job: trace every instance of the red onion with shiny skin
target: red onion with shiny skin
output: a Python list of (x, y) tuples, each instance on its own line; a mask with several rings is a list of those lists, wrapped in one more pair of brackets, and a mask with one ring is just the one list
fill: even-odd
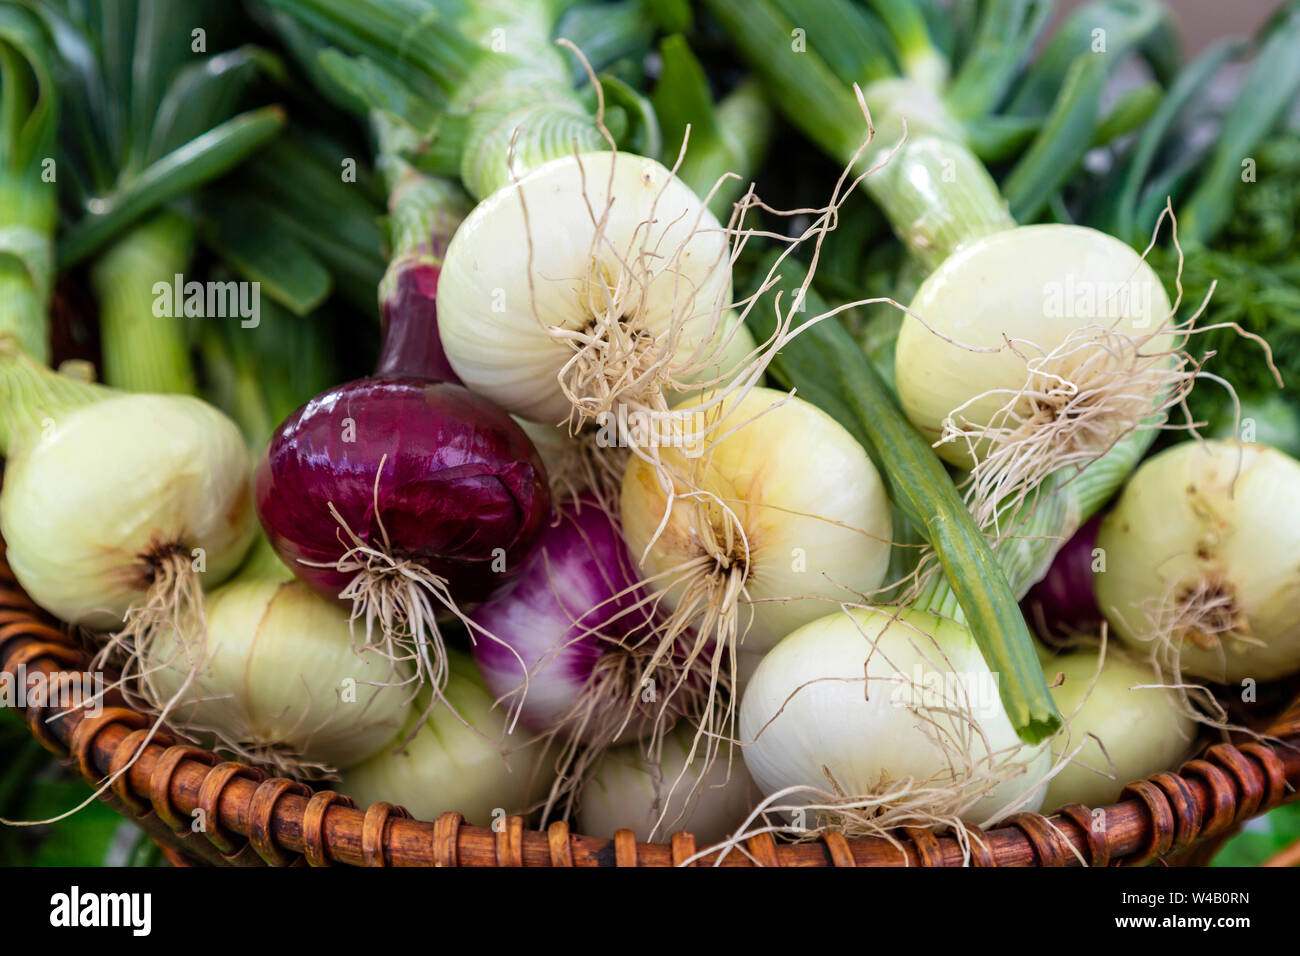
[(452, 214), (457, 197), (435, 181), (419, 177), (403, 180), (394, 214), (403, 253), (395, 258), (380, 290), (385, 332), (376, 376), (332, 388), (298, 409), (276, 430), (258, 467), (255, 486), (259, 517), (275, 551), (300, 579), (322, 594), (352, 601), (355, 616), (366, 621), (366, 643), (416, 665), (416, 676), (442, 691), (447, 666), (435, 617), (445, 609), (466, 620), (459, 604), (484, 599), (521, 566), (551, 514), (548, 482), (541, 459), (522, 429), (494, 404), (445, 379), (448, 368), (439, 340), (434, 306), (442, 250), (458, 219)]
[(336, 597), (354, 576), (333, 566), (348, 548), (330, 506), (359, 539), (444, 578), (451, 593), (460, 601), (481, 600), (502, 583), (502, 575), (518, 570), (550, 514), (545, 470), (532, 444), (509, 416), (461, 386), (412, 378), (370, 378), (341, 385), (311, 400), (282, 424), (273, 437), (256, 475), (258, 513), (274, 549), (299, 578), (321, 593)]

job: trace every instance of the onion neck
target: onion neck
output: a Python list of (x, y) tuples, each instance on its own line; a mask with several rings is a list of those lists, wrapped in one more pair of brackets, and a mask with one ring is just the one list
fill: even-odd
[(930, 86), (910, 80), (888, 80), (871, 84), (864, 93), (875, 127), (875, 136), (867, 160), (874, 164), (889, 160), (862, 185), (882, 209), (896, 233), (926, 272), (933, 270), (965, 242), (1016, 226), (992, 176), (961, 137), (960, 129)]
[(9, 457), (19, 441), (37, 438), (53, 423), (56, 428), (59, 415), (110, 396), (112, 392), (104, 387), (51, 371), (23, 352), (12, 335), (0, 335), (0, 454)]
[(30, 177), (16, 177), (12, 173), (0, 167), (0, 333), (12, 333), (26, 352), (42, 363), (49, 360), (49, 327), (48, 312), (54, 276), (54, 255), (52, 239), (56, 218), (54, 185), (30, 181)]
[[(98, 260), (91, 272), (91, 282), (99, 304), (104, 379), (109, 385), (133, 392), (194, 394), (197, 386), (190, 356), (184, 296), (184, 272), (189, 267), (194, 230), (192, 224), (179, 214), (164, 212), (128, 232)], [(169, 287), (168, 299), (176, 300), (176, 276), (182, 276), (180, 301), (170, 301), (170, 315), (155, 315), (155, 284), (166, 283)]]
[(394, 158), (381, 158), (381, 166), (390, 183), (389, 225), (393, 256), (380, 286), (379, 295), (383, 337), (375, 374), (379, 376), (412, 376), (441, 381), (460, 382), (448, 361), (439, 336), (436, 313), (437, 287), (445, 253), (453, 233), (468, 210), (468, 200), (453, 182), (422, 174)]

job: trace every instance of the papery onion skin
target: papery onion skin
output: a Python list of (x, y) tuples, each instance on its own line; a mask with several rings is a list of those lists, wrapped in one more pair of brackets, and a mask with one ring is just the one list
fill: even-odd
[[(840, 424), (810, 403), (768, 388), (753, 388), (743, 399), (726, 398), (724, 429), (747, 423), (721, 440), (709, 454), (700, 482), (704, 489), (723, 497), (740, 518), (748, 539), (748, 570), (745, 586), (752, 604), (740, 606), (740, 624), (745, 631), (741, 651), (763, 653), (792, 630), (825, 614), (830, 601), (848, 600), (877, 590), (887, 569), (891, 545), (892, 515), (882, 481), (866, 452)], [(691, 510), (677, 500), (662, 535), (654, 540), (668, 501), (653, 468), (634, 458), (625, 472), (621, 504), (622, 523), (628, 546), (650, 579), (704, 555)], [(664, 602), (676, 607), (678, 592), (670, 589)], [(675, 411), (693, 408), (698, 399), (676, 406)]]
[(164, 636), (151, 646), (147, 663), (157, 666), (152, 679), (163, 692), (162, 700), (181, 693), (170, 718), (176, 724), (219, 733), (221, 740), (246, 749), (255, 760), (259, 750), (281, 751), (286, 757), (335, 769), (362, 761), (384, 747), (408, 721), (412, 707), (410, 687), (399, 686), (407, 675), (374, 653), (356, 653), (347, 612), (335, 602), (322, 598), (301, 582), (242, 575), (209, 594), (206, 601), (207, 636), (202, 667), (193, 675), (194, 684), (184, 688), (189, 668), (172, 666), (185, 659)]
[[(590, 322), (592, 307), (605, 307), (603, 287), (624, 276), (624, 314), (641, 330), (663, 337), (675, 323), (684, 323), (676, 354), (686, 360), (701, 342), (717, 337), (724, 326), (721, 316), (731, 300), (731, 272), (727, 237), (717, 219), (686, 185), (657, 161), (627, 153), (587, 152), (552, 159), (484, 199), (457, 230), (448, 249), (437, 301), (442, 341), (452, 368), (469, 387), (512, 412), (533, 420), (554, 423), (568, 419), (573, 409), (557, 381), (561, 369), (575, 354), (571, 344), (552, 335), (551, 328), (579, 331)], [(604, 223), (604, 239), (598, 242), (596, 222), (604, 218), (612, 179), (613, 202)], [(642, 282), (623, 275), (630, 262)]]
[(737, 832), (759, 799), (758, 791), (738, 753), (729, 761), (725, 751), (716, 758), (702, 777), (696, 765), (704, 760), (700, 753), (684, 774), (694, 737), (689, 729), (679, 728), (664, 739), (661, 760), (656, 764), (649, 760), (640, 745), (626, 745), (609, 750), (583, 787), (576, 820), (579, 833), (611, 840), (618, 829), (632, 829), (641, 843), (663, 838), (666, 833), (684, 831), (692, 833), (700, 850)]
[[(895, 355), (895, 380), (905, 414), (929, 441), (939, 440), (946, 417), (973, 398), (985, 395), (960, 413), (971, 422), (985, 426), (1010, 398), (1007, 390), (1023, 389), (1028, 377), (1025, 358), (1005, 346), (1004, 336), (1021, 340), (1017, 350), (1032, 357), (1060, 346), (1072, 331), (1097, 324), (1139, 340), (1161, 330), (1173, 309), (1155, 272), (1127, 244), (1096, 230), (1074, 225), (1044, 224), (1004, 230), (964, 243), (925, 279), (911, 303), (900, 330)], [(1142, 303), (1140, 312), (1112, 317), (1106, 289), (1123, 288)], [(936, 452), (949, 462), (969, 469), (975, 462), (964, 441), (949, 441), (937, 446)], [(1173, 337), (1162, 333), (1143, 345), (1143, 354), (1158, 354), (1173, 348)], [(1094, 306), (1089, 310), (1085, 295), (1091, 287)], [(1053, 308), (1053, 295), (1060, 295), (1060, 309)], [(972, 351), (970, 347), (996, 349), (988, 352)]]
[[(520, 722), (536, 731), (552, 730), (573, 707), (599, 659), (606, 653), (620, 652), (615, 642), (637, 643), (650, 622), (649, 611), (636, 605), (643, 599), (635, 569), (613, 520), (588, 499), (562, 506), (515, 577), (501, 591), (471, 612), (472, 620), (498, 640), (481, 636), (475, 643), (474, 655), (489, 691), (509, 709), (520, 706)], [(523, 689), (525, 670), (528, 677), (526, 694)]]
[(149, 559), (161, 550), (176, 549), (191, 559), (204, 586), (214, 587), (235, 571), (256, 534), (246, 445), (233, 421), (195, 397), (121, 393), (49, 418), (49, 431), (26, 438), (10, 449), (0, 500), (0, 524), (4, 528), (8, 561), (20, 584), (39, 605), (62, 620), (96, 629), (120, 628), (127, 608), (144, 596), (152, 581)]
[(374, 756), (344, 771), (338, 789), (364, 806), (383, 800), (401, 805), (419, 819), (432, 820), (444, 812), (457, 811), (472, 825), (489, 826), (503, 813), (523, 812), (550, 783), (545, 764), (536, 767), (537, 745), (526, 743), (531, 735), (520, 731), (506, 735), (507, 719), (484, 686), (471, 660), (461, 652), (448, 650), (450, 675), (443, 697), (430, 711), (427, 687), (415, 701), (414, 715), (406, 728)]
[(258, 514), (276, 552), (297, 575), (321, 593), (336, 597), (354, 575), (331, 567), (347, 547), (329, 508), (332, 502), (351, 530), (372, 546), (383, 548), (382, 523), (394, 556), (409, 559), (447, 580), (451, 593), (464, 602), (483, 598), (522, 562), (548, 518), (550, 503), (544, 469), (535, 449), (509, 416), (459, 386), (414, 378), (364, 379), (340, 386), (308, 402), (276, 431), (256, 473)]
[[(1041, 803), (1049, 761), (1048, 748), (1023, 745), (1004, 712), (991, 675), (972, 637), (964, 627), (926, 612), (904, 610), (893, 622), (894, 609), (852, 608), (827, 615), (793, 632), (767, 654), (751, 679), (741, 702), (739, 723), (745, 761), (757, 785), (767, 795), (794, 785), (830, 790), (827, 770), (849, 798), (867, 796), (884, 781), (914, 777), (919, 782), (938, 775), (937, 785), (952, 790), (969, 782), (957, 763), (930, 739), (914, 709), (897, 700), (897, 692), (933, 675), (959, 674), (969, 685), (966, 696), (943, 689), (926, 715), (959, 735), (969, 730), (967, 720), (977, 722), (987, 746), (976, 736), (971, 755), (979, 767), (989, 769), (989, 754), (1023, 771), (999, 783), (959, 814), (966, 823), (981, 825), (1013, 801), (1029, 795), (1019, 809), (1035, 811)], [(943, 706), (966, 711), (966, 718), (939, 713)], [(778, 801), (786, 805), (802, 802), (796, 795)]]
[(1200, 647), (1192, 638), (1171, 634), (1183, 675), (1228, 683), (1275, 680), (1300, 669), (1300, 462), (1263, 444), (1218, 440), (1180, 443), (1147, 460), (1134, 475), (1099, 530), (1098, 545), (1106, 556), (1106, 570), (1096, 576), (1097, 599), (1115, 634), (1139, 654), (1150, 653), (1162, 627), (1161, 618), (1182, 595), (1205, 587), (1229, 598), (1246, 639), (1224, 633)]
[[(1126, 784), (1177, 766), (1195, 738), (1195, 723), (1179, 709), (1176, 691), (1150, 686), (1159, 683), (1150, 666), (1128, 659), (1114, 649), (1108, 647), (1103, 668), (1097, 677), (1099, 653), (1089, 649), (1046, 659), (1043, 670), (1052, 688), (1053, 697), (1069, 726), (1052, 741), (1053, 760), (1084, 745), (1070, 763), (1059, 770), (1049, 783), (1043, 806), (1050, 810), (1075, 802), (1096, 808), (1116, 802)], [(1105, 755), (1097, 743), (1097, 738), (1105, 746)], [(1114, 780), (1102, 775), (1114, 773)], [(1065, 678), (1058, 684), (1057, 675)]]
[(1102, 516), (1096, 515), (1082, 526), (1056, 554), (1046, 575), (1030, 589), (1022, 603), (1030, 624), (1041, 625), (1047, 629), (1049, 636), (1094, 630), (1102, 624), (1103, 617), (1097, 604), (1093, 579), (1094, 551)]

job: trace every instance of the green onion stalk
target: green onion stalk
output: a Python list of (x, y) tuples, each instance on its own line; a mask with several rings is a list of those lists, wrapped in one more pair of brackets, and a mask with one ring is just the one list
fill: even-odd
[(183, 303), (160, 298), (154, 286), (190, 283), (195, 234), (192, 210), (181, 203), (202, 186), (225, 174), (281, 132), (286, 117), (277, 105), (235, 114), (252, 81), (276, 69), (274, 57), (252, 46), (211, 54), (205, 48), (237, 25), (238, 8), (205, 0), (183, 5), (144, 1), (89, 6), (69, 0), (51, 0), (32, 6), (54, 39), (63, 118), (60, 133), (61, 173), (74, 204), (74, 220), (59, 239), (58, 264), (61, 271), (91, 260), (92, 285), (99, 297), (106, 383), (132, 392), (193, 393), (197, 385), (190, 354), (191, 338)]
[[(421, 375), (456, 383), (460, 381), (447, 358), (439, 333), (436, 302), (439, 282), (448, 243), (472, 205), (461, 186), (453, 180), (420, 172), (393, 149), (388, 136), (380, 135), (381, 146), (377, 164), (389, 191), (388, 233), (391, 258), (379, 286), (379, 307), (384, 335), (376, 375)], [(376, 122), (383, 130), (383, 117), (377, 117)]]
[[(189, 353), (189, 322), (186, 318), (184, 284), (194, 245), (194, 226), (184, 215), (166, 210), (127, 231), (95, 260), (90, 271), (91, 286), (98, 301), (104, 381), (131, 391), (192, 394), (196, 392), (196, 380)], [(177, 277), (181, 277), (181, 296), (176, 296)]]
[[(1278, 130), (1300, 91), (1300, 69), (1293, 54), (1300, 41), (1300, 4), (1286, 4), (1254, 41), (1232, 38), (1215, 44), (1177, 75), (1166, 99), (1110, 173), (1093, 184), (1081, 218), (1144, 249), (1153, 225), (1169, 197), (1179, 212), (1179, 248), (1161, 242), (1147, 256), (1164, 276), (1180, 270), (1190, 300), (1199, 302), (1215, 286), (1201, 323), (1207, 330), (1198, 343), (1199, 350), (1215, 356), (1206, 368), (1232, 385), (1237, 396), (1214, 384), (1193, 390), (1188, 402), (1191, 415), (1217, 437), (1235, 437), (1271, 444), (1293, 455), (1300, 454), (1300, 412), (1283, 391), (1258, 341), (1242, 338), (1236, 327), (1247, 329), (1268, 341), (1282, 382), (1293, 382), (1300, 373), (1295, 329), (1300, 328), (1300, 270), (1294, 260), (1296, 224), (1300, 217), (1300, 134)], [(1223, 75), (1224, 66), (1249, 51), (1255, 55), (1231, 104), (1217, 118), (1217, 134), (1200, 147), (1185, 136), (1188, 125), (1208, 122), (1203, 105), (1208, 87)]]
[[(1292, 54), (1300, 40), (1300, 2), (1285, 3), (1256, 39), (1226, 38), (1214, 44), (1173, 78), (1165, 98), (1125, 152), (1118, 156), (1112, 172), (1098, 182), (1082, 211), (1084, 220), (1143, 248), (1150, 240), (1151, 230), (1170, 196), (1179, 212), (1179, 241), (1185, 250), (1209, 246), (1231, 219), (1235, 206), (1253, 183), (1247, 169), (1261, 143), (1278, 127), (1300, 92), (1300, 66)], [(1210, 84), (1221, 78), (1225, 67), (1248, 52), (1255, 54), (1232, 103), (1217, 120), (1216, 134), (1200, 144), (1187, 136), (1188, 124), (1207, 120), (1204, 102)]]
[(54, 275), (53, 237), (57, 220), (57, 168), (55, 160), (57, 93), (49, 46), (39, 22), (18, 6), (0, 4), (0, 332), (11, 332), (25, 351), (41, 362), (49, 361), (49, 306)]
[[(378, 318), (375, 291), (386, 267), (385, 238), (382, 222), (384, 190), (369, 168), (357, 161), (361, 144), (327, 135), (315, 127), (294, 127), (265, 147), (220, 182), (202, 191), (203, 242), (244, 279), (261, 282), (261, 294), (302, 318), (335, 296), (351, 309)], [(361, 337), (369, 337), (371, 331), (354, 322)]]

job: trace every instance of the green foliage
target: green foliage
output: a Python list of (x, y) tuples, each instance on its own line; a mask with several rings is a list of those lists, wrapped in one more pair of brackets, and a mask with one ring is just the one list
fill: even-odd
[[(159, 852), (145, 833), (105, 804), (95, 801), (70, 817), (56, 823), (32, 827), (0, 826), (0, 866), (54, 866), (159, 865)], [(48, 819), (61, 814), (83, 802), (92, 793), (85, 783), (64, 767), (33, 738), (15, 710), (0, 707), (0, 766), (5, 767), (0, 779), (0, 817), (17, 821)]]
[(1300, 840), (1300, 804), (1293, 804), (1275, 809), (1267, 814), (1249, 821), (1243, 826), (1242, 831), (1229, 840), (1216, 855), (1212, 863), (1214, 867), (1256, 866)]
[[(1198, 304), (1217, 280), (1214, 294), (1199, 326), (1235, 323), (1267, 340), (1288, 390), (1300, 381), (1300, 263), (1295, 254), (1300, 217), (1300, 136), (1288, 135), (1266, 142), (1256, 152), (1256, 182), (1239, 182), (1232, 198), (1231, 214), (1212, 247), (1194, 246), (1185, 250), (1182, 279), (1186, 303)], [(1228, 380), (1246, 402), (1266, 402), (1279, 392), (1260, 345), (1226, 328), (1201, 333), (1190, 343), (1194, 353), (1216, 352), (1205, 369)], [(1193, 392), (1190, 404), (1195, 415), (1215, 421), (1231, 410), (1225, 391), (1212, 382), (1202, 382)], [(1178, 268), (1178, 254), (1171, 246), (1153, 248), (1148, 260), (1170, 286)]]

